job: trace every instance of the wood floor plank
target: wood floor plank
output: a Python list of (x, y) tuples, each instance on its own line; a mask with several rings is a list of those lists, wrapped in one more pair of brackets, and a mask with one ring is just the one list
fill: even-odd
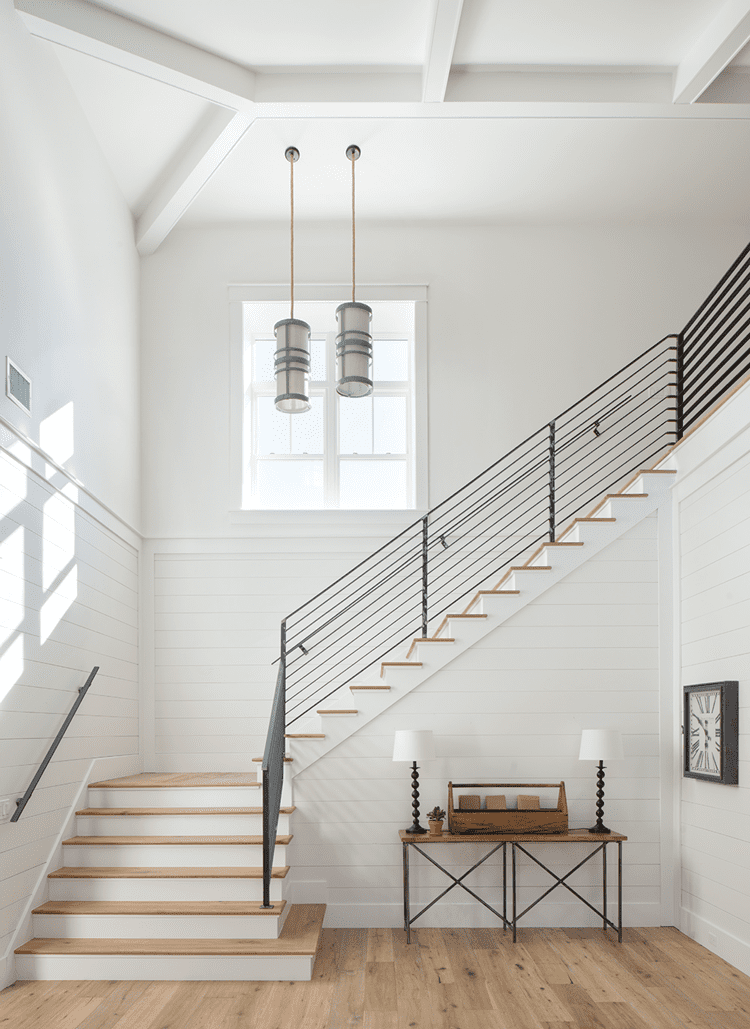
[[(601, 931), (524, 929), (515, 947), (502, 930), (424, 929), (414, 930), (409, 945), (402, 930), (318, 929), (319, 951), (311, 982), (20, 982), (0, 993), (0, 1029), (350, 1029), (355, 1026), (373, 1029), (750, 1029), (750, 978), (672, 929), (626, 929), (623, 945)], [(293, 931), (304, 936), (315, 931), (313, 913), (302, 911), (292, 923)]]

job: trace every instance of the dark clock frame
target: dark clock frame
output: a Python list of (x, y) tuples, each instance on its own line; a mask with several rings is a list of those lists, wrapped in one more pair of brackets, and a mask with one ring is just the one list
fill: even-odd
[[(703, 781), (731, 785), (738, 785), (739, 716), (738, 695), (738, 681), (721, 681), (687, 686), (683, 686), (683, 776)], [(689, 768), (690, 718), (689, 700), (693, 693), (719, 689), (720, 698), (721, 726), (720, 776), (715, 776), (693, 771)]]

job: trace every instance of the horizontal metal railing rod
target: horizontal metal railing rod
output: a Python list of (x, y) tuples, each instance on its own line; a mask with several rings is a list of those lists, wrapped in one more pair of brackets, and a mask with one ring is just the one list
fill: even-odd
[[(546, 451), (547, 445), (547, 437), (546, 432), (544, 437), (540, 437), (533, 446), (516, 457), (507, 467), (499, 468), (480, 486), (473, 490), (449, 508), (437, 514), (435, 509), (429, 512), (429, 522), (431, 526), (437, 526), (442, 518), (451, 517), (458, 508), (467, 503), (474, 497), (487, 491), (488, 487), (502, 475), (507, 477), (501, 481), (505, 484), (508, 475), (519, 475), (522, 470), (541, 458)], [(539, 452), (537, 456), (533, 456), (529, 462), (519, 468), (513, 468), (517, 463), (535, 453), (538, 447)], [(444, 525), (439, 529), (439, 534), (445, 533), (446, 529)], [(490, 488), (495, 489), (496, 485)]]
[(746, 322), (748, 313), (750, 309), (750, 282), (745, 282), (741, 300), (732, 304), (721, 319), (707, 325), (707, 333), (696, 342), (688, 352), (683, 354), (684, 368), (692, 373), (699, 367), (705, 363), (715, 350), (716, 343), (720, 341), (740, 323)]
[[(521, 513), (531, 515), (524, 520), (514, 519), (503, 524), (506, 535), (512, 531), (515, 535), (536, 519), (543, 520), (546, 524), (548, 507), (545, 496), (543, 503), (538, 503), (531, 509), (526, 509)], [(481, 552), (473, 561), (465, 561), (461, 563), (460, 571), (461, 575), (472, 568), (475, 562), (481, 559)], [(439, 572), (431, 574), (430, 581), (433, 588), (439, 583), (441, 576), (446, 573)], [(449, 568), (453, 568), (458, 562), (457, 558), (470, 544), (468, 543), (456, 551), (456, 560), (450, 562)], [(498, 521), (491, 524), (497, 525)]]
[(738, 280), (733, 291), (722, 298), (722, 302), (715, 310), (711, 311), (701, 329), (683, 347), (683, 359), (688, 363), (693, 363), (699, 353), (705, 349), (706, 343), (713, 336), (722, 331), (728, 323), (748, 300), (748, 290), (750, 286), (750, 273), (746, 273), (742, 279)]
[[(734, 362), (722, 368), (721, 372), (714, 375), (707, 387), (700, 394), (692, 396), (689, 402), (683, 404), (683, 414), (688, 413), (703, 403), (708, 396), (715, 394), (718, 388), (720, 394), (726, 388), (723, 384), (738, 368), (741, 375), (750, 358), (750, 350), (745, 340), (741, 347), (736, 348), (732, 355), (739, 354)], [(703, 386), (707, 385), (704, 380)]]
[(61, 742), (66, 732), (85, 697), (98, 671), (100, 666), (94, 666), (83, 686), (79, 688), (77, 697), (63, 723), (48, 750), (30, 784), (23, 796), (17, 799), (17, 807), (10, 819), (11, 824), (18, 821)]
[(322, 590), (288, 615), (287, 619), (313, 604), (317, 600), (342, 581), (347, 578), (351, 577), (359, 568), (368, 563), (381, 552), (394, 544), (398, 540), (411, 530), (416, 530), (421, 531), (421, 517), (410, 524), (403, 530), (375, 551)]
[[(676, 361), (676, 347), (669, 347), (664, 351), (654, 352), (649, 360), (632, 368), (628, 375), (614, 376), (608, 381), (607, 385), (612, 382), (610, 389), (597, 398), (596, 403), (602, 404), (606, 398), (618, 392), (622, 392), (630, 389), (630, 384), (635, 385), (632, 380), (641, 377), (638, 381), (642, 381), (662, 367)], [(591, 403), (578, 411), (578, 404), (574, 405), (565, 412), (554, 419), (556, 426), (556, 443), (564, 442), (566, 436), (577, 431), (580, 427), (592, 419)], [(604, 384), (592, 392), (596, 393), (602, 388)]]
[[(536, 475), (542, 470), (546, 471), (546, 462), (538, 459), (534, 464), (533, 468), (519, 479), (506, 483), (492, 496), (484, 501), (482, 505), (468, 512), (453, 523), (436, 529), (430, 541), (431, 545), (443, 538), (451, 538), (455, 542), (475, 532), (478, 526), (489, 518), (494, 517), (507, 508), (525, 504), (529, 498), (547, 488), (548, 480), (546, 475)], [(522, 494), (512, 492), (517, 483), (529, 478), (532, 474), (534, 477), (525, 488)], [(459, 530), (463, 529), (471, 523), (471, 531), (459, 535)]]
[(585, 464), (589, 467), (598, 460), (608, 460), (612, 452), (656, 420), (667, 414), (676, 412), (676, 408), (670, 407), (658, 407), (650, 418), (639, 421), (635, 428), (628, 432), (632, 424), (632, 420), (624, 425), (616, 432), (603, 438), (599, 447), (587, 449), (581, 448), (569, 456), (567, 463), (560, 462), (560, 472), (557, 476), (558, 480), (574, 476), (576, 470), (580, 465)]
[(732, 281), (743, 273), (743, 268), (750, 260), (750, 243), (740, 254), (707, 297), (688, 321), (683, 329), (682, 336), (687, 339), (694, 333), (706, 314), (711, 310), (718, 295), (723, 292)]
[(667, 366), (676, 364), (676, 358), (668, 357), (637, 380), (626, 384), (619, 384), (611, 393), (619, 391), (619, 395), (610, 401), (610, 405), (606, 410), (596, 414), (589, 414), (572, 427), (570, 423), (562, 427), (556, 422), (556, 452), (561, 454), (570, 444), (571, 440), (577, 439), (588, 431), (593, 431), (594, 423), (600, 423), (622, 408), (624, 404), (638, 396), (646, 395), (649, 389), (660, 383), (674, 385), (673, 370)]
[(712, 397), (705, 402), (702, 407), (690, 413), (689, 417), (684, 420), (684, 432), (693, 425), (717, 402), (721, 395), (730, 390), (733, 386), (744, 378), (750, 371), (750, 364), (739, 368), (731, 378), (724, 382), (720, 393)]
[(750, 308), (748, 316), (744, 323), (740, 325), (737, 330), (712, 357), (713, 369), (706, 375), (702, 369), (695, 370), (691, 369), (684, 374), (683, 381), (684, 385), (683, 394), (683, 408), (689, 405), (703, 385), (708, 381), (718, 378), (722, 370), (738, 353), (742, 355), (748, 352), (750, 331)]
[(731, 301), (743, 287), (750, 275), (750, 254), (748, 254), (727, 276), (717, 287), (711, 303), (705, 302), (688, 323), (683, 330), (684, 345), (687, 350), (692, 349), (716, 320), (724, 312)]
[[(315, 637), (342, 617), (349, 611), (366, 600), (366, 595), (378, 586), (390, 581), (404, 572), (412, 565), (417, 565), (421, 568), (421, 549), (397, 559), (389, 568), (389, 575), (380, 572), (379, 576), (356, 584), (357, 594), (347, 596), (333, 612), (323, 612), (320, 618), (328, 616), (325, 622), (313, 629), (307, 625), (304, 629), (298, 628), (290, 636), (295, 642), (289, 644), (289, 651), (300, 648), (300, 642), (307, 650)], [(305, 634), (303, 640), (297, 640), (297, 635)], [(392, 567), (398, 563), (398, 567)]]

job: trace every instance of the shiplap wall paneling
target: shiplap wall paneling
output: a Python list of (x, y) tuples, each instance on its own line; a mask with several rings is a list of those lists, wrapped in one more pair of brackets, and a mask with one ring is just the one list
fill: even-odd
[[(289, 859), (300, 887), (327, 899), (330, 925), (400, 925), (402, 920), (402, 866), (397, 831), (411, 823), (410, 766), (391, 762), (394, 730), (408, 728), (433, 729), (438, 757), (420, 767), (421, 812), (447, 801), (447, 781), (565, 781), (572, 827), (587, 827), (595, 821), (596, 765), (577, 760), (582, 728), (620, 728), (624, 737), (626, 760), (608, 764), (604, 815), (608, 825), (630, 837), (624, 848), (624, 901), (626, 922), (637, 925), (660, 924), (660, 831), (657, 519), (653, 515), (639, 524), (294, 779), (296, 813)], [(560, 890), (529, 914), (529, 925), (594, 925), (597, 917)], [(493, 918), (467, 896), (454, 893), (426, 916), (425, 925), (486, 925)], [(413, 903), (425, 903), (449, 883), (427, 862), (416, 857), (412, 865)], [(523, 856), (519, 865), (520, 903), (525, 905), (552, 881)], [(592, 900), (601, 896), (599, 857), (595, 868), (586, 864), (573, 879)], [(492, 891), (498, 880), (499, 853), (469, 878)], [(560, 873), (576, 861), (549, 846), (538, 851), (539, 858)], [(616, 849), (610, 848), (609, 902), (616, 903)], [(477, 858), (461, 865), (454, 850), (442, 854), (457, 875)]]
[(318, 535), (314, 526), (300, 531), (293, 526), (281, 527), (272, 535), (251, 535), (245, 539), (173, 541), (168, 550), (154, 541), (154, 687), (156, 766), (162, 771), (247, 769), (248, 759), (263, 753), (276, 676), (281, 620), (389, 540), (401, 527), (388, 522), (338, 529), (322, 526)]
[(101, 668), (57, 752), (18, 823), (0, 825), (3, 890), (0, 905), (0, 956), (4, 953), (48, 856), (91, 758), (109, 758), (111, 770), (136, 768), (138, 759), (138, 539), (101, 509), (95, 517), (79, 503), (78, 490), (60, 473), (51, 472), (51, 482), (45, 480), (43, 463), (17, 447), (22, 462), (0, 450), (0, 785), (0, 795), (15, 798), (23, 794), (94, 664)]
[(738, 679), (740, 704), (739, 787), (730, 787), (688, 779), (682, 780), (682, 903), (686, 929), (748, 972), (750, 968), (750, 740), (750, 452), (713, 474), (695, 477), (703, 480), (680, 502), (682, 678), (684, 684)]

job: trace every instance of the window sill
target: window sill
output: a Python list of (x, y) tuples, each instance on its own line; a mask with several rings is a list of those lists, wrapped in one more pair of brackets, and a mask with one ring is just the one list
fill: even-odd
[(241, 524), (258, 525), (262, 524), (317, 525), (347, 525), (370, 524), (374, 521), (403, 528), (423, 517), (426, 511), (415, 509), (392, 509), (358, 510), (316, 509), (312, 510), (230, 509), (229, 514), (230, 524)]

